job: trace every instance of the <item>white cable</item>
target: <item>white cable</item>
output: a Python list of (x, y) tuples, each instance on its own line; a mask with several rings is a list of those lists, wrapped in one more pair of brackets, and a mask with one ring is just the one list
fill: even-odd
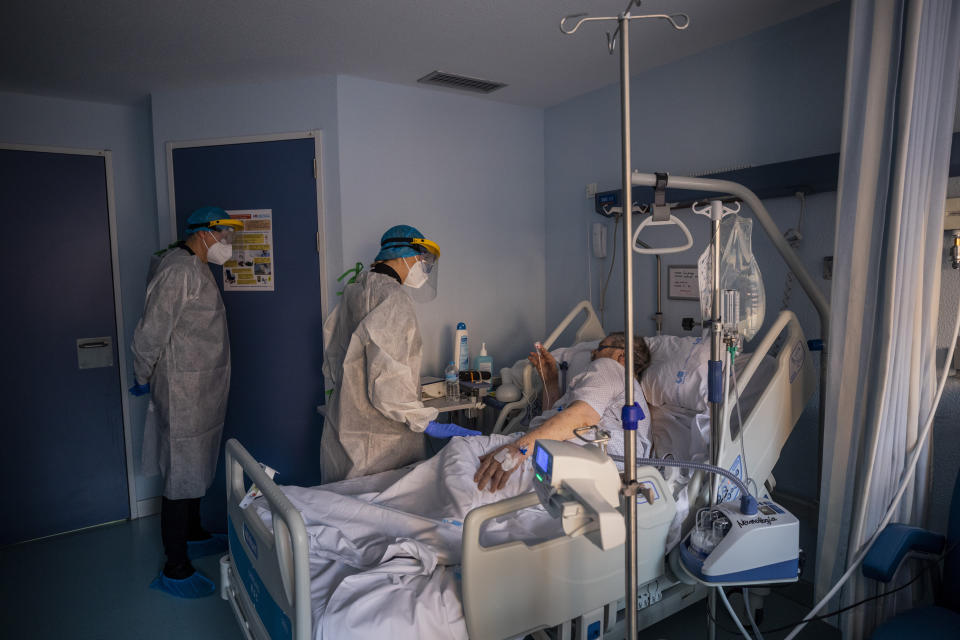
[(587, 298), (592, 306), (594, 302), (592, 296), (592, 227), (588, 222), (588, 233), (586, 234), (587, 242), (587, 250), (586, 254), (587, 264)]
[(720, 595), (722, 601), (729, 614), (744, 637), (748, 640), (754, 640), (748, 633), (735, 613), (725, 594), (724, 590), (721, 586), (717, 586), (716, 588)]
[(749, 591), (746, 587), (742, 589), (745, 606), (746, 614), (757, 639), (759, 640), (763, 640), (763, 637), (754, 618), (749, 599)]
[[(950, 365), (957, 341), (952, 338), (948, 351), (943, 373), (940, 378), (930, 414), (917, 441), (910, 459), (899, 482), (899, 489), (893, 499), (889, 508), (871, 538), (863, 545), (846, 571), (819, 603), (805, 616), (803, 621), (792, 630), (785, 640), (792, 640), (837, 592), (854, 573), (873, 544), (892, 517), (898, 506), (901, 499), (913, 477), (920, 457), (932, 428), (936, 413), (950, 369)], [(960, 304), (958, 304), (957, 317), (952, 336), (960, 335)]]
[(615, 263), (615, 260), (617, 252), (617, 234), (620, 218), (618, 214), (615, 218), (615, 225), (613, 235), (613, 248), (611, 256), (610, 268), (609, 270), (601, 291), (600, 312), (601, 325), (605, 325), (604, 318), (606, 307), (605, 303), (606, 299), (606, 293)]
[(739, 390), (737, 385), (733, 353), (728, 352), (731, 372), (735, 397), (735, 407), (737, 412), (738, 422), (738, 438), (740, 442), (743, 472), (743, 480), (745, 485), (749, 487), (749, 483), (753, 483), (754, 489), (754, 497), (759, 498), (759, 488), (757, 484), (749, 475), (745, 451), (744, 436), (744, 425), (740, 408), (740, 401)]

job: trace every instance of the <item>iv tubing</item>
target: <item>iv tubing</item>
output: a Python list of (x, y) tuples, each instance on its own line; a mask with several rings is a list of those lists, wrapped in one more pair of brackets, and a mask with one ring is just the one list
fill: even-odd
[[(944, 366), (930, 414), (918, 439), (904, 473), (899, 482), (899, 489), (894, 497), (888, 510), (873, 535), (861, 548), (847, 570), (841, 577), (834, 586), (814, 608), (805, 616), (804, 621), (792, 630), (785, 640), (792, 640), (838, 591), (854, 573), (880, 534), (892, 518), (906, 489), (913, 478), (922, 451), (931, 432), (937, 409), (939, 405), (949, 371), (957, 340), (951, 340)], [(952, 335), (956, 336), (960, 331), (960, 305), (958, 305), (957, 316)]]
[[(733, 482), (740, 490), (742, 496), (752, 497), (752, 495), (744, 482), (731, 472), (725, 469), (710, 464), (668, 459), (636, 457), (636, 465), (659, 467), (657, 466), (664, 466), (684, 468), (709, 472), (717, 475), (721, 475)], [(613, 460), (623, 462), (626, 458), (613, 454), (608, 454)], [(629, 467), (625, 464), (625, 470)]]
[(710, 464), (666, 459), (652, 458), (638, 458), (636, 460), (636, 465), (656, 466), (666, 466), (684, 468), (695, 470), (701, 470), (724, 476), (736, 485), (741, 491), (743, 496), (752, 496), (746, 485), (735, 475), (731, 472), (725, 469)]

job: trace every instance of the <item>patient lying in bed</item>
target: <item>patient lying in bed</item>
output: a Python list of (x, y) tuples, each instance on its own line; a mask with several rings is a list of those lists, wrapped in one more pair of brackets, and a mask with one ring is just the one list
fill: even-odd
[[(558, 366), (553, 356), (540, 346), (528, 359), (544, 380), (542, 403), (545, 412), (531, 422), (529, 431), (514, 441), (482, 456), (474, 478), (480, 490), (498, 491), (503, 488), (514, 471), (524, 465), (528, 465), (536, 439), (571, 440), (578, 442), (574, 430), (580, 427), (596, 425), (610, 432), (609, 453), (623, 457), (623, 432), (620, 415), (624, 402), (625, 335), (621, 332), (608, 334), (591, 353), (591, 363), (571, 380), (564, 395), (560, 395)], [(650, 364), (650, 353), (644, 340), (638, 337), (634, 341), (634, 401), (639, 404), (644, 416), (637, 429), (637, 457), (645, 457), (651, 454), (651, 431), (648, 408), (639, 381), (643, 371)]]

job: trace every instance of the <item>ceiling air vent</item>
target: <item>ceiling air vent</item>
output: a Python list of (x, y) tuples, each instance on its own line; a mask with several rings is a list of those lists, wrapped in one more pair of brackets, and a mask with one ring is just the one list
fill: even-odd
[(505, 83), (501, 83), (495, 82), (437, 71), (434, 71), (418, 79), (418, 83), (440, 86), (455, 89), (475, 92), (487, 94), (507, 86)]

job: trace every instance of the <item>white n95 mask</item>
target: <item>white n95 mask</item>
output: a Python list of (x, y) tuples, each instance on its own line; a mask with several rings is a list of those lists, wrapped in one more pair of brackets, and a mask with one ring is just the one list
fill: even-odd
[(231, 259), (233, 251), (231, 244), (225, 244), (219, 241), (207, 248), (207, 258), (208, 262), (218, 265), (222, 265), (227, 261)]
[(403, 283), (406, 286), (416, 289), (421, 288), (426, 282), (428, 278), (428, 275), (424, 269), (424, 266), (422, 262), (418, 260), (413, 266), (409, 268), (408, 274)]

